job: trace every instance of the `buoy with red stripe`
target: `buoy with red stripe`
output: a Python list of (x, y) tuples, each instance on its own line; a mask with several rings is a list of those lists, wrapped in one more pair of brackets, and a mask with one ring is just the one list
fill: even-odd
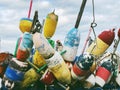
[(112, 63), (109, 59), (108, 61), (104, 61), (101, 66), (99, 66), (96, 72), (96, 78), (95, 76), (96, 84), (99, 85), (101, 87), (103, 87), (106, 83), (106, 81), (107, 83), (110, 78), (112, 74), (113, 69), (112, 64)]
[(10, 60), (12, 59), (13, 55), (7, 52), (1, 52), (0, 55), (0, 77), (2, 78), (5, 72)]
[(22, 61), (26, 61), (26, 60), (29, 56), (33, 46), (32, 34), (31, 34), (27, 32), (25, 32), (23, 36), (20, 44), (17, 51), (17, 55), (16, 56), (18, 60)]
[(102, 33), (98, 35), (97, 39), (94, 41), (93, 42), (87, 49), (86, 52), (92, 53), (94, 55), (98, 56), (103, 54), (109, 47), (112, 43), (115, 37), (114, 29), (112, 30), (106, 30), (102, 32)]
[(43, 25), (43, 29), (44, 33), (43, 31), (45, 37), (48, 38), (50, 38), (54, 35), (56, 28), (58, 20), (58, 15), (57, 15), (54, 13), (55, 9), (54, 11), (48, 14), (45, 20), (44, 27)]
[(82, 55), (80, 55), (80, 56), (73, 66), (71, 72), (72, 78), (74, 79), (78, 79), (79, 80), (84, 79), (87, 74), (88, 74), (89, 70), (93, 63), (94, 59), (93, 55), (89, 54), (90, 53), (86, 53)]
[(53, 84), (53, 83), (55, 79), (55, 78), (52, 72), (49, 71), (49, 69), (47, 69), (40, 79), (40, 82), (41, 80), (44, 84), (49, 85)]

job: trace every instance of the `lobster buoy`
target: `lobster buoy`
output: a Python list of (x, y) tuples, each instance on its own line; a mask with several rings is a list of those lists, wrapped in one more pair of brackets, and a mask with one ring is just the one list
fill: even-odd
[(94, 59), (93, 55), (86, 53), (81, 55), (80, 55), (79, 59), (75, 62), (72, 68), (71, 73), (73, 79), (77, 79), (80, 80), (84, 79), (86, 75), (87, 75), (89, 70), (93, 63)]
[(5, 73), (6, 77), (10, 79), (10, 80), (17, 81), (22, 81), (23, 79), (24, 74), (28, 66), (29, 65), (25, 62), (22, 62), (16, 59), (17, 58), (11, 58), (13, 59), (9, 62), (9, 66), (7, 68)]
[(44, 65), (45, 64), (46, 64), (45, 60), (44, 59), (40, 54), (38, 51), (39, 50), (36, 50), (34, 55), (33, 56), (33, 64), (34, 64), (38, 67), (40, 67)]
[(95, 76), (96, 82), (96, 84), (100, 86), (101, 87), (103, 87), (106, 83), (106, 81), (107, 83), (110, 78), (111, 77), (113, 68), (112, 65), (111, 61), (107, 60), (109, 61), (104, 61), (101, 66), (99, 66), (96, 72), (96, 78)]
[(52, 47), (48, 42), (46, 38), (40, 33), (36, 32), (37, 33), (33, 34), (33, 42), (35, 46), (35, 47), (41, 55), (43, 58), (47, 59), (53, 56), (55, 52), (55, 51)]
[(0, 77), (2, 78), (5, 72), (10, 60), (12, 59), (13, 55), (7, 52), (1, 52), (0, 55)]
[(54, 74), (53, 76), (52, 72), (48, 71), (50, 70), (48, 68), (40, 79), (40, 82), (41, 80), (44, 84), (49, 85), (53, 84), (53, 83), (55, 79)]
[(25, 71), (24, 77), (21, 83), (21, 87), (24, 88), (25, 88), (31, 85), (32, 84), (34, 84), (38, 79), (39, 81), (40, 76), (39, 73), (36, 72), (35, 69), (32, 68), (30, 69), (26, 72)]
[(21, 61), (25, 61), (29, 56), (32, 49), (33, 45), (32, 35), (30, 33), (26, 32), (25, 32), (23, 36), (20, 44), (17, 51), (17, 56), (16, 54), (17, 59)]
[(20, 20), (19, 27), (22, 33), (26, 32), (30, 32), (32, 24), (32, 20), (29, 18), (23, 18)]
[(62, 57), (58, 52), (55, 52), (55, 53), (51, 58), (47, 59), (45, 59), (46, 62), (50, 71), (51, 71), (57, 80), (63, 83), (70, 84), (71, 82), (71, 76), (70, 71)]
[(43, 28), (44, 32), (43, 32), (45, 37), (48, 38), (50, 38), (54, 35), (56, 28), (58, 20), (58, 16), (54, 13), (54, 10), (53, 12), (48, 14), (45, 20), (45, 22)]
[(22, 62), (17, 60), (16, 58), (12, 58), (12, 60), (10, 61), (5, 73), (3, 79), (3, 87), (4, 85), (7, 89), (11, 89), (15, 88), (15, 84), (17, 84), (18, 83), (19, 85), (22, 80), (23, 80), (24, 74), (26, 71), (28, 66), (26, 62)]
[(93, 42), (87, 49), (86, 52), (92, 53), (94, 55), (98, 56), (104, 53), (109, 47), (112, 43), (115, 37), (114, 29), (112, 30), (106, 30), (102, 32), (102, 33), (98, 35), (97, 39), (94, 41)]
[(67, 52), (62, 55), (64, 60), (68, 61), (73, 62), (76, 56), (79, 44), (80, 39), (80, 35), (78, 30), (75, 28), (74, 28), (70, 30), (66, 36), (63, 44), (63, 51), (65, 51)]

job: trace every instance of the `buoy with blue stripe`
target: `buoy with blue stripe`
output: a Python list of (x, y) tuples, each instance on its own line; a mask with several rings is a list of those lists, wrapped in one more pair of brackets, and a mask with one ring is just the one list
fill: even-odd
[(99, 56), (103, 54), (109, 47), (112, 43), (115, 37), (115, 35), (114, 31), (115, 29), (112, 30), (106, 30), (102, 32), (102, 33), (98, 35), (97, 39), (94, 41), (93, 42), (87, 49), (86, 52), (92, 53), (94, 55)]
[(57, 15), (54, 13), (55, 9), (54, 11), (48, 14), (46, 18), (44, 24), (43, 29), (44, 33), (43, 31), (45, 37), (47, 38), (51, 38), (54, 34), (57, 26), (58, 19), (58, 15)]
[(23, 18), (20, 20), (19, 27), (22, 33), (26, 32), (30, 32), (32, 24), (32, 20), (29, 18)]
[(33, 46), (32, 34), (28, 33), (30, 32), (25, 32), (23, 35), (22, 39), (17, 51), (17, 55), (16, 56), (18, 60), (22, 61), (26, 61), (26, 60), (29, 56)]
[(81, 80), (84, 79), (89, 72), (89, 70), (92, 65), (94, 61), (94, 58), (92, 54), (87, 53), (80, 55), (80, 57), (78, 59), (78, 61), (77, 59), (73, 66), (71, 72), (72, 78), (77, 80)]
[[(11, 59), (7, 68), (3, 78), (6, 78), (5, 81), (3, 82), (5, 86), (7, 81), (12, 81), (12, 82), (17, 83), (17, 82), (21, 82), (23, 80), (24, 74), (26, 71), (28, 66), (28, 64), (26, 62), (22, 62), (16, 59), (16, 58), (12, 58), (12, 60)], [(9, 83), (8, 83), (9, 84)], [(8, 85), (9, 86), (9, 85)], [(9, 87), (8, 88), (9, 88)]]

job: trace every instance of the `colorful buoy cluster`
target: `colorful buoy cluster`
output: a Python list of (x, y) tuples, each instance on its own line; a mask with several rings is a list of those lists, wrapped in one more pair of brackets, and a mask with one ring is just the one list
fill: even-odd
[[(61, 40), (56, 41), (56, 43), (51, 39), (55, 32), (57, 26), (58, 16), (53, 12), (49, 14), (48, 14), (45, 21), (43, 28), (43, 33), (36, 31), (38, 32), (31, 33), (30, 30), (32, 26), (32, 24), (34, 20), (26, 19), (21, 19), (20, 24), (20, 29), (22, 33), (22, 37), (18, 38), (18, 41), (17, 41), (14, 55), (13, 55), (6, 53), (0, 53), (0, 73), (2, 80), (2, 90), (32, 90), (30, 89), (37, 90), (45, 90), (46, 86), (51, 90), (70, 90), (68, 89), (75, 90), (81, 87), (81, 90), (86, 89), (88, 89), (93, 90), (93, 89), (97, 90), (97, 88), (101, 88), (100, 90), (104, 89), (108, 83), (115, 81), (116, 86), (120, 86), (120, 72), (119, 74), (120, 68), (120, 61), (119, 54), (114, 51), (116, 50), (112, 50), (115, 52), (109, 53), (105, 51), (110, 47), (110, 46), (115, 38), (115, 34), (114, 29), (112, 30), (106, 30), (99, 34), (98, 36), (86, 50), (84, 54), (79, 54), (81, 55), (77, 56), (76, 57), (80, 39), (79, 35), (78, 30), (74, 28), (68, 32), (68, 33), (65, 38), (64, 43), (63, 45), (60, 41)], [(120, 30), (119, 28), (118, 35), (118, 41), (119, 43), (120, 34)], [(113, 74), (115, 73), (116, 70), (118, 74)], [(37, 28), (37, 24), (35, 24), (36, 26)], [(115, 67), (112, 66), (117, 66)]]

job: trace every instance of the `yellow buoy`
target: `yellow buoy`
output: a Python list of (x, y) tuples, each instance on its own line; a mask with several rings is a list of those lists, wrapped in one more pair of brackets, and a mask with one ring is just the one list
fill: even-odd
[(39, 50), (36, 50), (34, 55), (33, 58), (33, 63), (38, 67), (40, 67), (46, 63), (44, 59), (40, 54), (38, 51)]
[(47, 38), (51, 38), (53, 35), (55, 31), (57, 24), (58, 20), (58, 16), (54, 13), (54, 10), (53, 12), (48, 14), (45, 20), (45, 22), (43, 28), (44, 32), (44, 36)]
[(23, 81), (21, 83), (21, 87), (24, 88), (30, 86), (30, 85), (35, 83), (40, 77), (40, 75), (32, 68), (30, 69), (25, 73)]
[(112, 43), (115, 37), (115, 34), (114, 29), (112, 30), (106, 30), (99, 34), (95, 41), (87, 48), (86, 52), (92, 53), (94, 55), (98, 56), (103, 54), (109, 47)]
[(20, 21), (19, 25), (20, 31), (24, 33), (25, 32), (30, 32), (32, 24), (32, 20), (28, 18), (22, 18)]
[(71, 76), (70, 71), (67, 66), (67, 65), (60, 54), (58, 52), (54, 52), (56, 53), (50, 58), (49, 59), (45, 59), (48, 66), (49, 70), (53, 73), (57, 80), (63, 83), (70, 84), (71, 82)]

